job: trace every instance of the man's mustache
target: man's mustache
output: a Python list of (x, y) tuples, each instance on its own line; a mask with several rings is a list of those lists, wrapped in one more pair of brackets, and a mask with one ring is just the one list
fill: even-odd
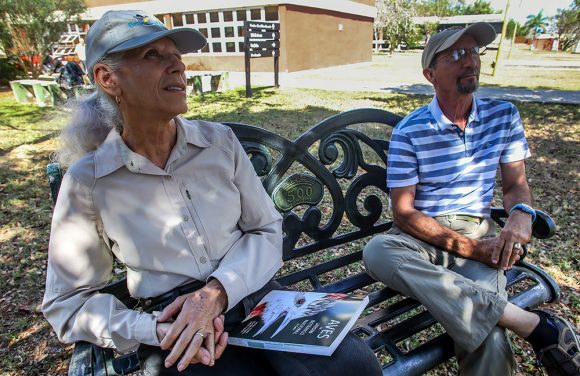
[(463, 71), (461, 75), (460, 74), (459, 79), (463, 79), (465, 77), (470, 75), (474, 75), (479, 76), (479, 72), (477, 70), (473, 69), (469, 69), (464, 71)]

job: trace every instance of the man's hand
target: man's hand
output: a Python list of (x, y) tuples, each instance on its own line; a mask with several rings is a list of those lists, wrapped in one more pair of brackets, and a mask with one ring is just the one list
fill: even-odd
[[(499, 236), (498, 241), (492, 259), (504, 270), (510, 269), (523, 253), (523, 249), (514, 249), (514, 243), (526, 244), (530, 241), (532, 233), (532, 215), (515, 209), (510, 215), (506, 223)], [(516, 204), (521, 203), (532, 204), (532, 198), (525, 174), (525, 162), (522, 160), (509, 163), (501, 164), (502, 189), (504, 194), (503, 201), (503, 205), (507, 212)]]
[(499, 236), (493, 238), (478, 240), (472, 240), (476, 243), (473, 248), (473, 253), (468, 257), (493, 267), (508, 270), (519, 260), (523, 254), (523, 249), (519, 248), (514, 248), (515, 243), (525, 244), (529, 242), (532, 233), (531, 226), (531, 216), (528, 214), (514, 212), (508, 219)]
[(165, 334), (160, 344), (162, 349), (172, 349), (165, 361), (165, 367), (171, 367), (180, 358), (177, 369), (182, 372), (188, 365), (199, 361), (206, 365), (213, 366), (216, 358), (216, 344), (218, 344), (218, 350), (223, 353), (225, 347), (221, 339), (223, 331), (223, 321), (221, 327), (215, 328), (216, 319), (225, 308), (227, 304), (227, 298), (223, 287), (220, 282), (214, 279), (204, 287), (192, 293), (178, 297), (175, 301), (165, 308), (158, 318), (158, 323), (163, 323), (170, 320), (175, 314), (179, 314)]
[(475, 244), (473, 248), (473, 252), (467, 258), (478, 261), (494, 268), (498, 268), (497, 262), (494, 262), (492, 258), (494, 250), (498, 241), (498, 237), (493, 237), (495, 238), (490, 238), (478, 240), (472, 240)]
[(514, 248), (515, 243), (525, 244), (530, 241), (532, 234), (532, 228), (531, 215), (520, 211), (514, 211), (509, 217), (497, 240), (492, 257), (492, 262), (498, 265), (501, 269), (506, 270), (510, 269), (514, 263), (518, 261), (523, 254), (523, 249), (519, 248)]

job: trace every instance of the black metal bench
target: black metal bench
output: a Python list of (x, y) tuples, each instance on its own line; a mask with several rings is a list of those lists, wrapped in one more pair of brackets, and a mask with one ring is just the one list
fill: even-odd
[[(292, 141), (261, 128), (239, 124), (228, 124), (234, 131), (246, 150), (267, 191), (284, 217), (284, 266), (277, 279), (284, 285), (298, 289), (328, 292), (361, 293), (370, 294), (370, 304), (353, 329), (377, 354), (383, 366), (383, 375), (420, 375), (453, 356), (453, 346), (450, 338), (419, 303), (396, 292), (373, 280), (365, 273), (361, 262), (362, 248), (370, 236), (388, 230), (392, 224), (385, 185), (388, 142), (392, 127), (402, 120), (400, 116), (378, 109), (359, 109), (345, 112), (326, 119)], [(508, 274), (510, 300), (519, 306), (529, 308), (547, 302), (555, 302), (559, 297), (559, 288), (550, 276), (539, 268), (521, 260)], [(103, 349), (87, 343), (76, 343), (68, 375), (107, 375), (128, 374), (140, 368), (135, 354), (119, 356), (109, 349)], [(535, 238), (544, 239), (554, 235), (556, 225), (549, 216), (540, 212), (532, 230)], [(106, 287), (106, 291), (114, 294), (129, 305), (132, 299), (127, 292), (125, 281), (121, 280)], [(59, 166), (49, 165), (48, 170), (54, 199), (57, 195), (61, 177)], [(503, 209), (492, 209), (492, 217), (500, 226), (507, 215)]]

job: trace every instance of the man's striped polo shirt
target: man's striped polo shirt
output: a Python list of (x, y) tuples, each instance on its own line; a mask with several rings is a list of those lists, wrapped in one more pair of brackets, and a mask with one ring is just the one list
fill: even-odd
[(491, 201), (496, 180), (496, 173), (499, 163), (510, 163), (528, 158), (530, 155), (519, 113), (516, 107), (509, 102), (487, 99), (474, 99), (471, 112), (464, 132), (447, 119), (442, 112), (435, 96), (430, 104), (412, 112), (397, 125), (392, 134), (388, 155), (387, 186), (391, 188), (416, 185), (415, 208), (427, 215), (432, 216), (451, 214), (464, 214), (488, 217), (490, 213)]

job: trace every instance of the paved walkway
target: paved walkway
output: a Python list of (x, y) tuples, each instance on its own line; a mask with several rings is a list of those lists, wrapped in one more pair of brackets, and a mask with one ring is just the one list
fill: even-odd
[[(314, 79), (301, 77), (303, 72), (280, 74), (280, 87), (285, 88), (296, 88), (315, 89), (340, 91), (396, 92), (400, 93), (426, 95), (432, 96), (434, 92), (432, 87), (429, 83), (422, 84), (396, 83), (390, 82), (386, 84), (379, 80), (375, 82), (340, 79)], [(580, 90), (536, 90), (520, 88), (481, 87), (476, 94), (480, 97), (490, 97), (504, 100), (530, 102), (570, 104), (580, 104)], [(272, 73), (252, 73), (252, 86), (272, 86), (274, 78)], [(243, 73), (232, 72), (230, 78), (234, 87), (245, 86), (245, 78)]]
[[(539, 89), (535, 90), (522, 88), (481, 87), (475, 94), (480, 97), (487, 97), (512, 101), (534, 102), (545, 103), (576, 104), (580, 104), (580, 91), (549, 90)], [(433, 95), (434, 91), (431, 85), (416, 84), (412, 85), (402, 85), (395, 87), (386, 87), (381, 89), (381, 91), (415, 94)]]
[(580, 61), (576, 60), (561, 60), (557, 61), (549, 60), (522, 60), (504, 59), (501, 64), (506, 67), (511, 67), (536, 68), (556, 70), (557, 69), (580, 69)]

